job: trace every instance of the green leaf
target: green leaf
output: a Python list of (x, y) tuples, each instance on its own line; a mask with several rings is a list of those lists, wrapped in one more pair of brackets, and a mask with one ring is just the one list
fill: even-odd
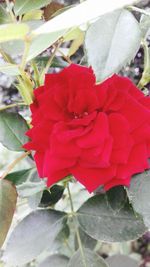
[(102, 81), (113, 74), (119, 72), (123, 66), (124, 66), (133, 59), (140, 46), (141, 38), (141, 33), (139, 25), (133, 14), (126, 10), (117, 10), (109, 14), (103, 16), (97, 21), (90, 26), (86, 34), (85, 41), (85, 47), (87, 52), (88, 60), (89, 65), (91, 65), (96, 75), (97, 81)]
[(110, 189), (110, 190), (106, 192), (106, 197), (108, 201), (108, 203), (111, 208), (116, 210), (117, 211), (118, 211), (124, 207), (126, 203), (127, 199), (127, 194), (125, 188), (122, 186), (117, 186)]
[[(97, 240), (94, 239), (86, 233), (80, 228), (79, 227), (79, 232), (81, 240), (82, 243), (84, 247), (92, 250), (94, 249), (97, 243)], [(76, 250), (79, 249), (78, 240), (77, 241), (77, 237), (75, 234), (75, 248)]]
[(7, 266), (13, 266), (26, 264), (42, 253), (46, 249), (51, 246), (54, 240), (63, 227), (66, 220), (65, 213), (54, 210), (38, 210), (31, 213), (20, 222), (16, 227), (12, 233), (7, 243), (5, 251), (3, 256), (3, 260)]
[(37, 171), (34, 167), (30, 172), (27, 179), (24, 183), (17, 185), (17, 189), (18, 195), (22, 198), (28, 198), (38, 193), (43, 192), (46, 186), (46, 183), (44, 179), (40, 179), (38, 175)]
[(21, 40), (13, 40), (15, 41), (10, 41), (3, 43), (0, 44), (1, 49), (6, 53), (12, 56), (15, 56), (22, 55), (24, 50), (24, 42)]
[(10, 173), (6, 177), (6, 179), (10, 181), (14, 184), (17, 185), (17, 191), (20, 197), (24, 197), (28, 198), (28, 203), (31, 209), (34, 210), (38, 207), (42, 197), (43, 191), (46, 185), (45, 186), (45, 181), (40, 179), (35, 168), (29, 168), (31, 169), (27, 169)]
[(106, 260), (106, 261), (109, 265), (109, 267), (114, 267), (118, 266), (119, 267), (119, 266), (124, 267), (137, 267), (139, 266), (138, 262), (129, 257), (125, 255), (117, 255), (109, 257)]
[(12, 40), (24, 39), (24, 38), (29, 32), (29, 28), (27, 24), (21, 23), (15, 23), (11, 24), (12, 23), (8, 24), (4, 24), (0, 26), (0, 43), (5, 42)]
[(18, 65), (7, 63), (6, 63), (2, 65), (0, 63), (0, 72), (1, 72), (7, 75), (11, 76), (15, 76), (20, 74), (20, 72), (18, 66)]
[(19, 16), (17, 15), (22, 15), (28, 12), (29, 11), (39, 9), (51, 3), (52, 0), (25, 0), (24, 1), (20, 0), (16, 0), (15, 3), (14, 10), (16, 15)]
[(29, 207), (33, 210), (36, 210), (38, 207), (40, 203), (42, 196), (43, 192), (41, 191), (38, 192), (28, 197), (28, 203)]
[[(7, 53), (8, 54), (12, 56), (15, 56), (22, 55), (24, 51), (24, 40), (13, 40), (3, 43), (0, 44), (1, 49)], [(35, 29), (44, 23), (42, 22), (44, 21), (38, 20), (34, 20), (30, 21), (26, 21), (26, 23), (30, 29), (30, 31)]]
[(137, 238), (141, 236), (146, 230), (146, 228), (141, 217), (134, 213), (132, 208), (128, 202), (122, 208), (118, 210), (118, 205), (115, 200), (111, 200), (111, 206), (108, 199), (106, 195), (99, 195), (91, 198), (84, 203), (78, 211), (77, 215), (80, 226), (86, 233), (92, 237), (97, 240), (109, 242), (119, 242), (132, 240)]
[(9, 181), (5, 180), (0, 180), (0, 246), (1, 248), (4, 242), (11, 224), (13, 216), (15, 211), (17, 199), (17, 193), (15, 188)]
[(59, 233), (57, 237), (56, 238), (56, 242), (58, 242), (62, 243), (69, 238), (70, 233), (70, 229), (68, 225), (69, 224), (65, 224), (61, 231)]
[(35, 37), (35, 38), (31, 44), (31, 45), (27, 59), (27, 61), (29, 61), (38, 55), (49, 47), (54, 43), (61, 37), (66, 33), (66, 29), (65, 31), (60, 31), (49, 34), (47, 34)]
[(13, 184), (18, 185), (23, 183), (27, 181), (28, 180), (30, 180), (33, 174), (34, 171), (35, 173), (35, 169), (33, 168), (29, 168), (31, 169), (27, 169), (23, 170), (10, 173), (6, 176), (6, 179), (12, 182)]
[(23, 151), (22, 145), (26, 143), (28, 141), (28, 137), (25, 136), (25, 132), (28, 130), (28, 126), (26, 122), (23, 117), (19, 114), (15, 113), (9, 113), (2, 111), (4, 112), (0, 112), (0, 127), (1, 131), (0, 132), (0, 142), (6, 147), (10, 150), (19, 151)]
[[(11, 173), (6, 176), (6, 179), (11, 181), (17, 186), (17, 190), (18, 194), (21, 198), (28, 198), (38, 193), (42, 193), (46, 186), (45, 180), (39, 178), (37, 171), (35, 168), (30, 168), (30, 169), (19, 171)], [(41, 196), (42, 198), (42, 195)]]
[(66, 267), (69, 261), (69, 258), (63, 255), (57, 254), (55, 255), (53, 255), (48, 257), (42, 262), (37, 266), (39, 267)]
[(132, 178), (129, 190), (127, 191), (130, 201), (132, 204), (135, 211), (142, 215), (146, 226), (149, 228), (150, 228), (150, 191), (149, 193), (150, 185), (150, 171), (148, 171), (141, 174), (136, 175)]
[(34, 33), (39, 35), (40, 34), (50, 33), (59, 31), (72, 28), (72, 27), (76, 27), (80, 25), (88, 22), (104, 14), (112, 11), (116, 9), (120, 8), (133, 2), (132, 0), (114, 0), (116, 1), (105, 0), (101, 5), (99, 1), (100, 0), (87, 0), (80, 4), (64, 12), (45, 23), (40, 27), (36, 30), (35, 29)]
[(65, 35), (64, 40), (65, 41), (69, 41), (74, 40), (78, 38), (78, 36), (81, 37), (79, 36), (85, 32), (81, 31), (79, 27), (76, 27), (72, 29)]
[(85, 249), (83, 250), (84, 256), (84, 260), (83, 262), (83, 257), (80, 252), (80, 250), (79, 250), (73, 255), (68, 264), (67, 267), (86, 267), (84, 266), (89, 267), (108, 267), (107, 263), (103, 260), (103, 258), (99, 256), (99, 255), (94, 252), (89, 250), (90, 249)]
[(30, 181), (26, 181), (26, 182), (21, 184), (17, 186), (17, 190), (18, 194), (21, 198), (27, 198), (36, 194), (44, 190), (46, 186), (46, 184), (43, 180), (39, 178), (38, 181), (34, 182)]
[(41, 200), (40, 207), (47, 207), (55, 204), (61, 199), (65, 188), (63, 186), (57, 185), (55, 185), (51, 187), (50, 190), (45, 190), (43, 193)]
[(28, 13), (26, 13), (23, 17), (23, 21), (32, 21), (30, 20), (34, 21), (32, 20), (38, 20), (42, 19), (43, 11), (41, 10), (30, 10), (32, 11), (28, 11)]
[(11, 17), (9, 15), (6, 10), (6, 6), (1, 4), (0, 5), (0, 24), (10, 23), (9, 22), (11, 21)]
[(83, 44), (85, 35), (83, 31), (80, 31), (76, 37), (73, 41), (69, 49), (68, 56), (70, 57), (76, 53), (76, 52), (82, 44)]

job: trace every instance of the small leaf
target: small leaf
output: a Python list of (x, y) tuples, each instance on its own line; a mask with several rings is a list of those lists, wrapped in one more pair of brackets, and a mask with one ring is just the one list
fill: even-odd
[(84, 203), (78, 211), (77, 215), (80, 226), (86, 233), (92, 237), (97, 240), (109, 242), (120, 242), (132, 240), (137, 238), (144, 234), (146, 228), (143, 222), (142, 218), (135, 214), (132, 208), (127, 201), (122, 208), (118, 210), (118, 204), (112, 198), (111, 205), (109, 204), (108, 199), (105, 195), (99, 195), (91, 198)]
[(2, 246), (4, 242), (11, 224), (13, 216), (15, 211), (17, 199), (17, 193), (15, 188), (9, 181), (5, 180), (0, 180), (0, 247)]
[(57, 254), (55, 255), (53, 255), (48, 257), (42, 262), (37, 266), (39, 267), (67, 267), (67, 263), (69, 262), (69, 258), (63, 255)]
[(25, 14), (26, 13), (29, 11), (39, 9), (49, 4), (52, 0), (25, 0), (24, 1), (20, 0), (16, 0), (15, 3), (14, 9), (16, 16)]
[[(80, 228), (79, 227), (79, 232), (81, 240), (82, 243), (84, 247), (92, 250), (94, 249), (97, 243), (97, 240), (94, 239), (86, 233)], [(75, 234), (75, 248), (76, 250), (79, 249), (78, 240), (77, 241), (77, 237)]]
[(24, 39), (24, 38), (29, 32), (29, 28), (27, 24), (19, 23), (15, 23), (11, 24), (12, 23), (8, 24), (4, 24), (0, 26), (0, 43), (5, 42), (12, 40)]
[(40, 254), (46, 249), (51, 246), (54, 240), (64, 225), (65, 213), (54, 210), (39, 210), (31, 213), (20, 222), (16, 227), (12, 233), (9, 239), (3, 256), (3, 260), (7, 266), (11, 266), (22, 265), (27, 263), (32, 260)]
[(132, 204), (135, 211), (142, 215), (146, 226), (149, 228), (150, 228), (150, 191), (149, 193), (150, 185), (150, 171), (148, 171), (141, 174), (136, 175), (132, 178), (129, 190), (127, 191), (130, 201)]
[(69, 49), (68, 56), (70, 57), (76, 53), (76, 52), (83, 43), (84, 39), (84, 32), (80, 31), (76, 37), (73, 41)]
[(77, 39), (78, 36), (82, 33), (83, 33), (80, 29), (79, 27), (76, 27), (74, 28), (69, 31), (68, 32), (65, 36), (64, 39), (64, 41), (67, 41), (65, 42)]
[(0, 63), (0, 72), (1, 72), (7, 75), (12, 76), (20, 75), (20, 72), (18, 66), (14, 64), (6, 63), (2, 65)]
[(42, 19), (43, 11), (41, 10), (30, 10), (32, 11), (28, 11), (23, 17), (23, 21), (27, 21), (38, 20)]
[(84, 249), (83, 251), (84, 255), (84, 259), (83, 256), (83, 254), (82, 256), (79, 249), (74, 255), (73, 255), (68, 264), (67, 267), (86, 267), (84, 266), (89, 267), (108, 267), (107, 263), (103, 260), (103, 258), (99, 256), (99, 255), (94, 252), (89, 250), (90, 249)]
[(14, 113), (3, 112), (5, 111), (1, 112), (0, 113), (0, 142), (6, 147), (10, 150), (18, 151), (22, 151), (24, 150), (22, 146), (28, 141), (28, 139), (25, 135), (25, 133), (28, 129), (28, 126), (26, 122), (23, 117), (20, 114)]
[(32, 177), (34, 171), (35, 173), (35, 169), (33, 168), (29, 168), (31, 169), (27, 169), (23, 170), (10, 173), (6, 176), (6, 179), (12, 182), (13, 184), (18, 185), (23, 183), (27, 181), (28, 179), (29, 181), (31, 176)]
[(108, 206), (109, 204), (111, 208), (119, 211), (121, 209), (125, 206), (127, 200), (127, 196), (125, 188), (122, 186), (117, 186), (110, 189), (110, 190), (106, 192), (106, 197), (108, 200)]
[(108, 257), (106, 260), (106, 261), (109, 265), (109, 267), (118, 267), (116, 266), (120, 267), (118, 266), (125, 267), (137, 267), (139, 266), (138, 262), (137, 262), (131, 258), (125, 255), (116, 255), (114, 256)]
[(43, 193), (41, 200), (40, 207), (47, 207), (55, 204), (61, 199), (65, 188), (63, 186), (57, 185), (55, 185), (51, 187), (50, 190), (45, 190)]
[(90, 26), (86, 34), (85, 43), (85, 47), (87, 51), (88, 61), (89, 65), (91, 65), (96, 75), (97, 81), (102, 81), (113, 74), (120, 71), (123, 66), (124, 66), (133, 59), (140, 46), (141, 38), (141, 33), (139, 25), (133, 14), (126, 10), (117, 10), (109, 14), (103, 16), (97, 21)]

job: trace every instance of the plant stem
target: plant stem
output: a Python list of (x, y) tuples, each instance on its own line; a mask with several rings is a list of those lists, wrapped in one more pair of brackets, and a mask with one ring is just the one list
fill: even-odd
[(70, 60), (70, 58), (65, 55), (61, 50), (58, 50), (58, 51), (66, 61), (70, 64), (74, 63)]
[(29, 151), (26, 152), (21, 155), (21, 156), (16, 159), (8, 166), (6, 170), (0, 178), (0, 179), (4, 179), (9, 173), (19, 162), (30, 154), (32, 153)]
[(16, 87), (20, 93), (23, 99), (27, 105), (30, 105), (33, 101), (33, 88), (31, 88), (31, 86), (26, 82), (25, 81), (24, 77), (22, 76), (18, 77), (20, 76), (17, 77), (19, 84), (14, 86), (16, 86)]
[(0, 107), (0, 111), (2, 111), (13, 107), (22, 106), (26, 106), (27, 104), (23, 102), (19, 103), (17, 103), (11, 104), (6, 106)]
[(62, 43), (63, 40), (61, 39), (56, 43), (58, 44), (54, 45), (54, 50), (51, 55), (47, 63), (45, 68), (43, 70), (40, 77), (40, 78), (41, 83), (44, 79), (45, 72), (46, 73), (47, 73), (55, 56), (57, 51), (58, 51), (59, 48)]
[(72, 214), (74, 214), (74, 210), (72, 198), (70, 189), (69, 185), (69, 181), (67, 184), (67, 189), (70, 203), (71, 210)]
[(27, 57), (29, 52), (30, 46), (30, 40), (26, 39), (28, 40), (25, 40), (25, 46), (23, 55), (20, 67), (23, 71), (25, 69)]
[(37, 65), (33, 59), (31, 62), (31, 65), (34, 72), (34, 79), (37, 87), (41, 86), (40, 85), (40, 76), (39, 71)]
[(69, 181), (67, 184), (67, 189), (70, 203), (71, 211), (73, 218), (74, 225), (76, 233), (78, 243), (82, 258), (83, 264), (84, 267), (87, 267), (86, 261), (83, 248), (82, 243), (80, 236), (79, 229), (77, 225), (78, 224), (76, 216), (76, 212), (75, 214), (73, 204), (71, 193), (69, 186)]

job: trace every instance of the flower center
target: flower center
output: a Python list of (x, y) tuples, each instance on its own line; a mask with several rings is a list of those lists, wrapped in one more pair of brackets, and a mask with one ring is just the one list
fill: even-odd
[(73, 113), (74, 120), (75, 119), (79, 119), (84, 118), (84, 117), (89, 115), (89, 113), (87, 112), (85, 112), (81, 114)]

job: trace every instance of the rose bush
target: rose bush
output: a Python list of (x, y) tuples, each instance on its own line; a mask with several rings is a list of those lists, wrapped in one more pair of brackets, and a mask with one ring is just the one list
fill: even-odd
[(48, 177), (47, 185), (50, 186), (66, 176), (71, 174), (91, 192), (100, 186), (103, 185), (106, 190), (117, 185), (123, 185), (128, 186), (132, 175), (141, 172), (149, 168), (148, 158), (150, 157), (150, 98), (145, 96), (129, 79), (115, 75), (100, 84), (95, 84), (95, 77), (91, 68), (84, 67), (73, 64), (57, 74), (47, 74), (45, 78), (45, 84), (34, 91), (35, 99), (33, 104), (31, 104), (32, 118), (32, 128), (26, 133), (32, 140), (23, 147), (29, 150), (35, 150), (35, 159), (40, 177)]

